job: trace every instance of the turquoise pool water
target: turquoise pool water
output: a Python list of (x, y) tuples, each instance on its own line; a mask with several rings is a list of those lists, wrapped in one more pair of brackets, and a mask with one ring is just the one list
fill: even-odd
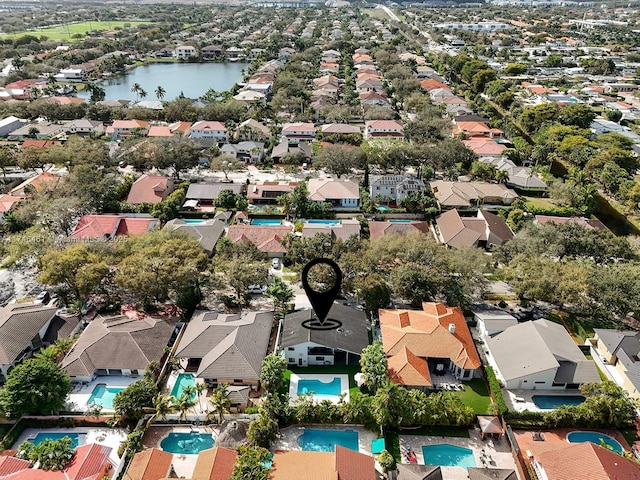
[(476, 467), (476, 463), (473, 454), (472, 450), (448, 444), (436, 444), (422, 447), (423, 456), (425, 465), (450, 466), (463, 468)]
[(584, 402), (585, 397), (580, 395), (572, 395), (568, 396), (560, 395), (533, 395), (532, 400), (537, 407), (541, 409), (554, 409), (563, 406), (576, 406)]
[(199, 225), (205, 223), (206, 220), (202, 219), (183, 219), (183, 220), (186, 224), (193, 225)]
[(314, 219), (310, 219), (312, 220), (307, 220), (307, 223), (310, 224), (333, 225), (337, 225), (340, 224), (340, 220), (332, 220)]
[(124, 387), (109, 387), (104, 384), (97, 384), (87, 402), (87, 405), (99, 405), (105, 408), (113, 409), (113, 402), (116, 395), (120, 392), (124, 390)]
[[(180, 397), (185, 387), (190, 386), (196, 386), (196, 381), (194, 375), (187, 373), (180, 373), (177, 378), (175, 383), (171, 391), (170, 395), (176, 398)], [(198, 393), (194, 393), (191, 399), (192, 401), (196, 399)]]
[(266, 226), (277, 226), (281, 225), (281, 220), (275, 219), (252, 219), (251, 221), (251, 225)]
[(390, 211), (393, 210), (389, 207), (385, 206), (376, 206), (377, 210), (387, 212), (385, 211)]
[(326, 383), (318, 380), (299, 380), (297, 390), (297, 392), (300, 396), (309, 392), (313, 392), (318, 395), (333, 395), (338, 396), (342, 393), (341, 386), (341, 378), (335, 378), (330, 382)]
[(601, 447), (603, 443), (606, 449), (607, 448), (618, 454), (622, 454), (624, 450), (621, 444), (615, 439), (608, 435), (597, 432), (583, 431), (573, 431), (566, 436), (567, 440), (572, 443), (577, 443), (590, 442)]
[(413, 221), (414, 220), (402, 219), (391, 219), (387, 221), (391, 223), (412, 223)]
[(84, 442), (85, 434), (74, 433), (58, 432), (41, 432), (36, 434), (34, 438), (29, 441), (36, 446), (46, 440), (58, 440), (67, 437), (71, 438), (73, 445), (74, 449)]
[(306, 429), (304, 433), (298, 438), (298, 444), (304, 451), (334, 452), (336, 444), (355, 451), (359, 451), (358, 442), (358, 432), (351, 430), (322, 430)]
[(213, 447), (214, 441), (212, 434), (196, 432), (185, 433), (171, 432), (160, 443), (162, 450), (176, 454), (198, 454), (199, 452)]

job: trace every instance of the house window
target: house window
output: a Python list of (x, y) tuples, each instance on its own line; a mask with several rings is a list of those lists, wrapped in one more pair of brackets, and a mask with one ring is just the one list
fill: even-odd
[(234, 378), (233, 383), (243, 383), (243, 380), (241, 379), (235, 379)]
[(546, 384), (546, 382), (544, 381), (535, 381), (535, 384)]
[(295, 350), (294, 347), (288, 347), (287, 350), (290, 351), (294, 351)]
[(295, 358), (288, 358), (288, 363), (295, 363)]
[(325, 359), (325, 357), (323, 356), (316, 356), (315, 359), (317, 361), (324, 361)]

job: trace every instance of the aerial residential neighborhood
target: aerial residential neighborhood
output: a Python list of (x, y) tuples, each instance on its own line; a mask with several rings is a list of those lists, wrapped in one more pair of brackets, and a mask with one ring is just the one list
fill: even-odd
[(0, 372), (0, 480), (161, 480), (179, 478), (198, 480), (637, 480), (640, 476), (640, 90), (640, 10), (634, 3), (497, 0), (477, 4), (443, 0), (376, 4), (356, 1), (276, 0), (272, 2), (42, 3), (7, 1), (0, 4)]

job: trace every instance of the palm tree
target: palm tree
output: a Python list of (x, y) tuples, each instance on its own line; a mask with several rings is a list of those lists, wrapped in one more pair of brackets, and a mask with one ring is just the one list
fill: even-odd
[(147, 428), (149, 428), (154, 421), (159, 417), (166, 422), (167, 415), (174, 412), (176, 407), (174, 406), (176, 400), (175, 397), (164, 394), (158, 394), (153, 401), (153, 407), (148, 410), (154, 411), (147, 423)]
[(193, 393), (188, 394), (190, 395), (185, 394), (184, 389), (183, 392), (177, 400), (176, 399), (175, 407), (179, 413), (179, 421), (186, 420), (188, 410), (194, 406), (195, 402), (191, 400)]
[(509, 179), (509, 172), (506, 170), (497, 170), (494, 174), (494, 179), (498, 182), (496, 183), (502, 184), (502, 183), (506, 184)]
[(228, 385), (224, 384), (220, 384), (215, 389), (209, 399), (212, 405), (212, 411), (209, 413), (215, 418), (216, 415), (219, 425), (223, 422), (225, 413), (228, 413), (232, 403), (228, 389)]
[(199, 382), (195, 384), (195, 388), (197, 395), (199, 407), (200, 411), (202, 411), (201, 398), (202, 393), (206, 390), (207, 387), (205, 383)]
[(146, 98), (147, 94), (147, 93), (144, 89), (140, 88), (139, 92), (138, 92), (141, 99), (142, 99)]
[(162, 86), (158, 86), (155, 91), (155, 94), (157, 98), (161, 101), (162, 101), (166, 94), (166, 92), (165, 90)]
[(140, 95), (141, 90), (142, 92), (142, 88), (139, 83), (134, 83), (131, 88), (131, 91), (136, 94), (136, 100), (139, 101)]

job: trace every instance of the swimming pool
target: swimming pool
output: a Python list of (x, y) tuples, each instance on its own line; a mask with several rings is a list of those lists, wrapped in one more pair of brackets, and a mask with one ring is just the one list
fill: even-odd
[(390, 207), (384, 206), (376, 206), (377, 210), (385, 212), (389, 211), (393, 211), (392, 210)]
[(160, 446), (166, 452), (177, 454), (198, 454), (199, 452), (213, 447), (214, 443), (213, 435), (209, 433), (191, 432), (187, 433), (171, 432), (161, 441)]
[(206, 222), (206, 220), (202, 219), (183, 219), (184, 222), (189, 225), (198, 225), (202, 224)]
[(298, 438), (298, 445), (305, 451), (334, 452), (336, 444), (355, 451), (359, 451), (358, 442), (358, 432), (351, 430), (324, 430), (306, 429), (304, 433)]
[(68, 437), (72, 439), (74, 449), (84, 442), (85, 434), (74, 433), (60, 432), (42, 432), (38, 433), (32, 438), (27, 440), (32, 443), (35, 447), (46, 440), (59, 440), (65, 437)]
[(405, 219), (389, 219), (388, 222), (393, 223), (413, 223), (413, 220)]
[(533, 395), (532, 400), (536, 406), (541, 409), (554, 409), (563, 406), (576, 406), (584, 402), (585, 397), (580, 395)]
[(124, 387), (110, 387), (105, 384), (99, 384), (93, 389), (92, 393), (87, 402), (87, 405), (97, 405), (101, 406), (105, 408), (113, 409), (113, 402), (116, 395), (120, 392), (124, 390)]
[(425, 465), (429, 465), (448, 466), (464, 468), (476, 467), (476, 463), (471, 449), (448, 444), (437, 444), (422, 447), (423, 456)]
[[(187, 373), (180, 373), (177, 378), (175, 383), (171, 391), (170, 395), (176, 398), (180, 397), (185, 387), (190, 386), (195, 387), (196, 381), (194, 375)], [(198, 394), (194, 392), (190, 400), (195, 400)]]
[(336, 225), (340, 224), (340, 220), (331, 220), (315, 219), (311, 219), (306, 221), (306, 223), (311, 224), (332, 225)]
[(252, 224), (250, 225), (263, 226), (277, 226), (281, 225), (281, 220), (275, 219), (252, 219), (250, 223)]
[(320, 395), (334, 395), (339, 396), (341, 393), (341, 379), (337, 377), (331, 381), (326, 383), (319, 380), (309, 379), (303, 379), (299, 380), (297, 390), (298, 395), (303, 395), (310, 392)]
[(621, 444), (611, 436), (597, 432), (585, 431), (573, 431), (566, 435), (567, 442), (576, 443), (590, 442), (598, 446), (602, 446), (618, 454), (622, 454), (624, 450)]

